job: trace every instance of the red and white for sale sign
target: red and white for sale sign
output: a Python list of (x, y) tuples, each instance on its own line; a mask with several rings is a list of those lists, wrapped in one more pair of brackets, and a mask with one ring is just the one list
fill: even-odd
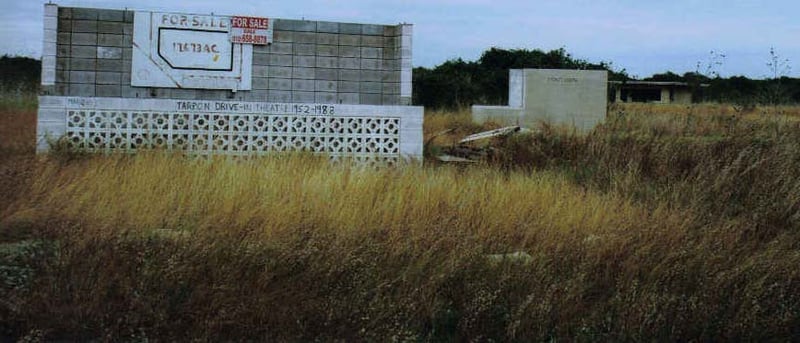
[(273, 30), (272, 21), (268, 18), (237, 16), (231, 17), (230, 41), (233, 43), (262, 45), (271, 44), (272, 42)]

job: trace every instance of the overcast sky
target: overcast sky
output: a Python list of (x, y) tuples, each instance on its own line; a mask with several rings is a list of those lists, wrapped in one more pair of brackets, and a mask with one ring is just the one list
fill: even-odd
[[(502, 0), (352, 0), (348, 1), (310, 0), (275, 1), (227, 0), (109, 0), (87, 1), (73, 0), (55, 2), (62, 6), (132, 9), (237, 15), (248, 15), (281, 18), (388, 24), (406, 22), (414, 24), (413, 61), (414, 66), (432, 67), (452, 58), (475, 60), (489, 47), (539, 49), (549, 50), (563, 47), (574, 56), (593, 62), (610, 61), (617, 70), (624, 68), (632, 75), (643, 77), (669, 70), (681, 74), (687, 71), (695, 71), (699, 61), (703, 72), (711, 60), (711, 51), (726, 57), (716, 59), (723, 64), (715, 68), (722, 76), (743, 75), (754, 78), (767, 77), (770, 73), (767, 63), (771, 46), (792, 67), (788, 76), (800, 77), (800, 0), (751, 1), (735, 0), (619, 0), (506, 1)], [(14, 54), (40, 57), (41, 51), (43, 2), (34, 0), (3, 0), (0, 4), (0, 20), (7, 24), (0, 26), (1, 54)]]

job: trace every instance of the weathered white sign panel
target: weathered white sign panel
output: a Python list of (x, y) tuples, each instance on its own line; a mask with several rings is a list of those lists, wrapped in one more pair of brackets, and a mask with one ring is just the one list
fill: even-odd
[(135, 13), (134, 26), (131, 85), (137, 87), (153, 87), (246, 90), (251, 90), (252, 45), (230, 42), (231, 18), (224, 16), (196, 15), (139, 11)]
[(266, 45), (272, 43), (273, 30), (271, 22), (268, 18), (235, 16), (231, 18), (230, 42), (243, 44)]

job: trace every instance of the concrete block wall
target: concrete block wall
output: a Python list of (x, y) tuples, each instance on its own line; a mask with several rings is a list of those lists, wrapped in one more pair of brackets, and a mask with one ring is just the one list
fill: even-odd
[(205, 100), (220, 100), (385, 105), (411, 105), (411, 24), (379, 25), (281, 19), (274, 19), (273, 44), (253, 46), (252, 89), (248, 91), (239, 91), (138, 87), (130, 86), (134, 11), (63, 7), (47, 4), (45, 19), (45, 44), (50, 30), (55, 41), (45, 52), (53, 50), (52, 84), (45, 83), (45, 68), (43, 68), (43, 95), (95, 97), (158, 98)]

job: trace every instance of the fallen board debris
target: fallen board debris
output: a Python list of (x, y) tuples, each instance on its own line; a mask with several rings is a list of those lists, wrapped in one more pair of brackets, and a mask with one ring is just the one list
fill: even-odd
[(522, 127), (518, 126), (508, 126), (510, 127), (505, 127), (488, 131), (478, 133), (470, 135), (462, 139), (459, 143), (466, 143), (474, 141), (496, 137), (506, 136), (520, 131)]
[(439, 161), (447, 163), (474, 163), (487, 160), (496, 154), (498, 148), (494, 147), (491, 142), (479, 147), (474, 146), (474, 143), (478, 141), (498, 138), (503, 139), (520, 132), (527, 131), (519, 126), (510, 126), (473, 134), (461, 139), (457, 145), (442, 148), (442, 154), (436, 157)]
[(526, 265), (532, 262), (533, 258), (530, 254), (521, 251), (517, 251), (512, 253), (496, 254), (491, 254), (486, 256), (490, 264), (494, 265), (498, 265), (504, 263)]
[(478, 161), (461, 157), (460, 157), (444, 154), (437, 156), (437, 159), (442, 162), (467, 163), (477, 163)]

